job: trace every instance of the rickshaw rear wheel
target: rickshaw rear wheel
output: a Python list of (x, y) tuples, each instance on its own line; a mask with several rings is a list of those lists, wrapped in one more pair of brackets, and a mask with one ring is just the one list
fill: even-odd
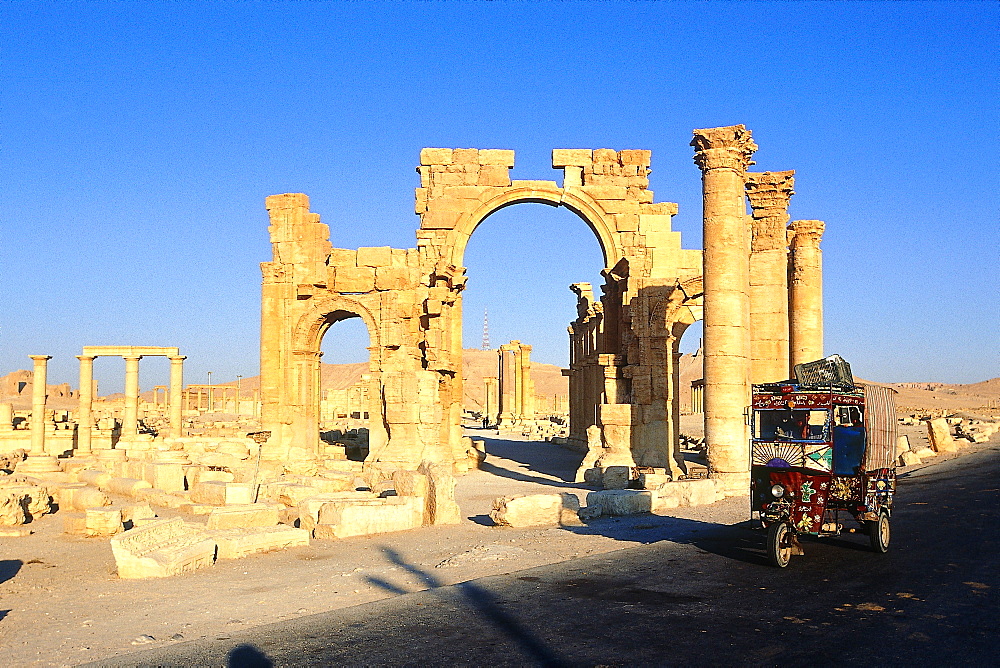
[(887, 512), (880, 512), (878, 520), (871, 520), (867, 521), (869, 538), (872, 549), (878, 553), (886, 553), (889, 548), (891, 534), (889, 518)]
[(768, 527), (767, 544), (767, 552), (770, 563), (779, 568), (783, 568), (788, 566), (793, 550), (793, 545), (792, 541), (793, 537), (791, 528), (786, 522), (775, 522)]

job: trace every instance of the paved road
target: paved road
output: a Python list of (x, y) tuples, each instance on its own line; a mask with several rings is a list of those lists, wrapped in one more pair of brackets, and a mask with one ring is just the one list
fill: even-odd
[[(650, 518), (648, 528), (656, 542), (622, 551), (396, 597), (366, 605), (251, 629), (239, 634), (178, 644), (100, 663), (115, 666), (179, 665), (302, 666), (335, 665), (832, 665), (852, 661), (883, 666), (918, 662), (949, 665), (995, 665), (1000, 659), (998, 550), (1000, 546), (1000, 446), (914, 472), (900, 480), (890, 553), (872, 554), (863, 535), (806, 542), (806, 554), (781, 571), (765, 565), (762, 532), (746, 525), (722, 526), (668, 518)], [(399, 564), (435, 586), (435, 575), (399, 560)], [(601, 520), (585, 530), (615, 532), (613, 520)], [(392, 590), (392, 582), (375, 583)]]

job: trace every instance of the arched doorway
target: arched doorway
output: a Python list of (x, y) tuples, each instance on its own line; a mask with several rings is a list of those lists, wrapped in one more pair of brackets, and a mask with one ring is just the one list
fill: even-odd
[(364, 322), (357, 314), (344, 311), (336, 311), (327, 315), (320, 333), (320, 349), (322, 354), (319, 374), (318, 423), (321, 459), (364, 461), (369, 453), (370, 418), (374, 412), (372, 403), (377, 397), (372, 396), (373, 391), (377, 392), (370, 366), (370, 336)]

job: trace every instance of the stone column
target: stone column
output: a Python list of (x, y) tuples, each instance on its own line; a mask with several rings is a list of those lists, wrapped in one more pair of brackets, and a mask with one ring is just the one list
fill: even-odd
[(513, 394), (513, 405), (514, 421), (519, 423), (523, 418), (523, 360), (520, 341), (511, 341), (513, 360), (513, 379), (514, 383)]
[(722, 480), (728, 491), (746, 490), (749, 483), (749, 446), (745, 412), (750, 403), (750, 361), (748, 327), (749, 313), (749, 269), (750, 239), (745, 194), (745, 175), (756, 147), (749, 132), (743, 125), (694, 130), (695, 162), (702, 171), (703, 185), (704, 375), (706, 390), (705, 432), (711, 476)]
[(513, 355), (509, 344), (500, 346), (498, 355), (500, 413), (498, 419), (498, 425), (507, 428), (512, 425), (515, 418), (514, 407), (514, 398), (516, 386)]
[(791, 222), (789, 229), (793, 234), (790, 245), (788, 270), (789, 278), (789, 293), (790, 366), (823, 358), (822, 254), (819, 245), (825, 226), (821, 220), (800, 220)]
[(522, 421), (530, 421), (535, 419), (534, 406), (533, 387), (530, 376), (531, 363), (530, 358), (533, 346), (522, 344), (519, 346), (520, 352), (519, 356), (520, 362), (520, 368), (518, 376), (518, 391), (520, 399), (520, 414)]
[(94, 424), (92, 411), (93, 401), (93, 367), (95, 356), (76, 356), (80, 362), (79, 379), (79, 402), (77, 414), (77, 456), (88, 456), (92, 454), (92, 432)]
[(495, 423), (498, 409), (497, 406), (497, 378), (493, 377), (484, 377), (484, 411), (488, 426)]
[(30, 434), (31, 438), (29, 452), (34, 455), (41, 456), (46, 455), (45, 448), (45, 419), (47, 392), (47, 361), (52, 357), (45, 355), (31, 355), (34, 365), (32, 383), (33, 388), (32, 397), (32, 408), (30, 424)]
[(126, 367), (125, 382), (125, 399), (121, 439), (127, 441), (134, 438), (138, 432), (138, 410), (139, 388), (139, 362), (142, 356), (129, 356), (124, 358)]
[(794, 184), (794, 171), (747, 173), (746, 191), (753, 211), (750, 263), (750, 279), (751, 383), (779, 382), (789, 377), (788, 271), (786, 226), (789, 220), (788, 207)]
[(183, 363), (187, 356), (172, 356), (168, 358), (170, 362), (169, 399), (169, 419), (171, 436), (176, 438), (182, 436), (183, 408), (182, 403), (183, 381)]

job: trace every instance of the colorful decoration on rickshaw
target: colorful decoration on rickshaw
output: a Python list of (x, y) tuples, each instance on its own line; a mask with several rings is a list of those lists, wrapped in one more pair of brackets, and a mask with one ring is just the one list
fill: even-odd
[(778, 468), (793, 468), (803, 466), (803, 450), (801, 444), (768, 442), (770, 443), (754, 443), (752, 449), (752, 464)]
[(830, 499), (838, 501), (849, 501), (860, 502), (862, 497), (861, 488), (861, 482), (859, 478), (855, 476), (832, 476), (830, 483)]
[(804, 451), (804, 456), (803, 467), (811, 469), (826, 472), (830, 472), (832, 468), (833, 456), (833, 450), (831, 446), (827, 445), (806, 445)]

